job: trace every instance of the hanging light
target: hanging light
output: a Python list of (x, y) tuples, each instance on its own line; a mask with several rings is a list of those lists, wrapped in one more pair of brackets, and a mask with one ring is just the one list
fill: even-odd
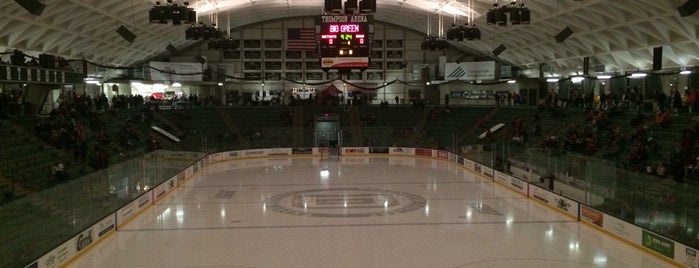
[(642, 72), (636, 72), (631, 74), (631, 78), (642, 78), (647, 76), (647, 74)]

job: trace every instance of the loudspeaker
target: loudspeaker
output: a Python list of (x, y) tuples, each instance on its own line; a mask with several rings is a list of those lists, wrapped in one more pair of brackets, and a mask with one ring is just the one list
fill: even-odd
[(357, 0), (346, 0), (344, 4), (345, 14), (354, 14), (354, 13), (358, 8), (358, 4)]
[(359, 7), (360, 13), (371, 13), (376, 12), (376, 1), (374, 0), (363, 0), (359, 2)]
[(121, 25), (116, 31), (119, 35), (127, 41), (130, 42), (134, 42), (134, 41), (137, 36), (130, 31), (125, 26)]
[(564, 41), (570, 36), (573, 34), (573, 30), (569, 27), (568, 26), (565, 28), (555, 36), (555, 39), (557, 43), (560, 43)]
[(663, 47), (661, 46), (659, 47), (654, 47), (653, 50), (653, 70), (661, 70), (662, 68), (662, 57)]
[(42, 3), (37, 0), (15, 0), (17, 3), (30, 13), (34, 15), (39, 16), (41, 15), (46, 6)]
[(506, 48), (503, 44), (500, 44), (499, 46), (495, 48), (492, 52), (494, 55), (496, 57), (507, 49)]
[(586, 56), (587, 57), (583, 57), (583, 75), (589, 75), (590, 65), (590, 58)]
[(325, 0), (324, 3), (324, 11), (329, 12), (333, 12), (338, 13), (342, 11), (342, 0)]
[(194, 58), (201, 64), (205, 64), (207, 60), (203, 57), (200, 55), (199, 55)]
[(681, 17), (685, 17), (693, 15), (698, 9), (699, 11), (699, 0), (688, 0), (685, 4), (677, 8), (678, 11)]
[(178, 49), (174, 46), (170, 44), (165, 48), (170, 52), (171, 55), (176, 55), (180, 53), (179, 49)]

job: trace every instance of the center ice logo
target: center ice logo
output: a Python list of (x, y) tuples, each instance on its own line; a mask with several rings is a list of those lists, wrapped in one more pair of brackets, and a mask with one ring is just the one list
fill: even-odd
[(426, 200), (421, 196), (409, 193), (389, 190), (358, 188), (341, 188), (337, 189), (314, 189), (290, 192), (273, 196), (266, 202), (267, 208), (282, 213), (301, 216), (334, 217), (362, 217), (392, 215), (420, 209), (426, 206)]

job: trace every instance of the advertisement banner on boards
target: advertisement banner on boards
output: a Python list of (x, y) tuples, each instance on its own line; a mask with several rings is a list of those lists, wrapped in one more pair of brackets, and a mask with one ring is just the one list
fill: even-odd
[(577, 202), (552, 192), (544, 188), (531, 184), (530, 184), (528, 189), (530, 198), (535, 199), (547, 204), (572, 217), (577, 218), (578, 216), (578, 207), (579, 207)]
[(53, 268), (62, 267), (71, 259), (76, 255), (77, 251), (74, 245), (75, 242), (73, 238), (64, 243), (47, 253), (41, 257), (35, 262), (26, 267), (47, 268)]
[(369, 147), (369, 153), (372, 154), (388, 154), (389, 152), (389, 148), (387, 147)]
[(604, 215), (603, 213), (584, 205), (580, 205), (580, 218), (581, 220), (589, 222), (600, 227), (604, 227)]
[(412, 155), (414, 154), (414, 150), (413, 148), (397, 147), (390, 147), (390, 151), (389, 154), (396, 155)]
[(346, 155), (360, 154), (364, 154), (368, 153), (368, 149), (364, 147), (344, 147), (342, 150), (343, 154)]
[(313, 154), (313, 148), (292, 148), (291, 151), (292, 154), (295, 155), (309, 155)]
[(656, 234), (645, 230), (642, 230), (642, 244), (644, 247), (654, 251), (660, 254), (669, 258), (674, 259), (675, 247), (675, 242), (662, 236)]
[(415, 155), (420, 156), (432, 156), (432, 150), (430, 149), (416, 148), (415, 151)]
[(178, 176), (176, 176), (162, 183), (156, 187), (152, 190), (154, 194), (154, 198), (156, 201), (159, 200), (172, 190), (177, 186)]
[(282, 155), (291, 155), (292, 153), (291, 149), (289, 148), (275, 148), (271, 149), (266, 149), (264, 150), (265, 154), (269, 156)]
[(689, 247), (685, 245), (679, 243), (675, 243), (675, 250), (677, 257), (675, 260), (680, 263), (692, 268), (699, 268), (699, 259), (697, 255), (697, 250)]
[(499, 171), (495, 171), (494, 177), (495, 181), (504, 184), (508, 184), (509, 182), (509, 178), (510, 176), (504, 173)]
[(463, 166), (466, 167), (467, 169), (474, 170), (475, 170), (475, 164), (472, 160), (464, 158), (463, 163), (464, 161)]
[(490, 178), (493, 178), (493, 169), (489, 167), (481, 165), (481, 170), (482, 174)]

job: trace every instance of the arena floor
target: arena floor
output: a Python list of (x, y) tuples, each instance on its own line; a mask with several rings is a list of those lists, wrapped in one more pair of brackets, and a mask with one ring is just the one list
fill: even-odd
[(539, 204), (445, 161), (408, 157), (357, 157), (338, 160), (323, 160), (308, 158), (257, 159), (229, 161), (212, 165), (95, 246), (71, 263), (69, 267), (445, 267), (672, 267), (668, 263)]

